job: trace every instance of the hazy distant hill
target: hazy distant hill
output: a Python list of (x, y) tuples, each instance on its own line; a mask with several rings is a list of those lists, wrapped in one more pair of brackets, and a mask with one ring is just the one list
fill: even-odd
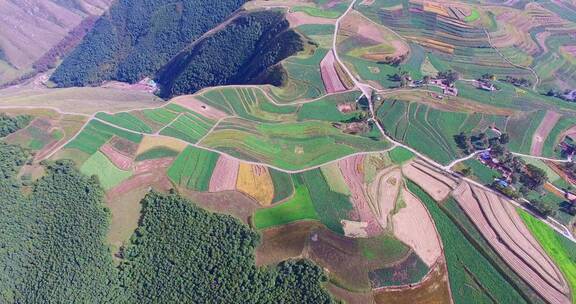
[(68, 33), (88, 17), (102, 14), (114, 0), (29, 0), (25, 1), (13, 0), (0, 1), (0, 85), (32, 72), (32, 68), (35, 62), (66, 37)]

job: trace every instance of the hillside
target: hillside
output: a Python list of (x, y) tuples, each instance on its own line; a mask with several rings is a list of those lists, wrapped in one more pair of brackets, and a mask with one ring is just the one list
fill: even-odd
[(86, 18), (99, 15), (108, 8), (113, 0), (38, 0), (26, 1), (9, 0), (0, 2), (0, 52), (0, 84), (13, 80), (32, 71), (33, 64), (44, 54), (66, 37), (68, 33), (80, 24)]
[(61, 87), (94, 85), (106, 80), (118, 80), (132, 83), (155, 73), (183, 48), (223, 21), (241, 6), (246, 0), (234, 0), (214, 1), (198, 0), (142, 1), (120, 0), (104, 15), (96, 23), (93, 29), (53, 74), (51, 80)]
[(220, 85), (240, 84), (251, 83), (271, 66), (303, 49), (303, 43), (300, 36), (294, 31), (289, 29), (289, 25), (282, 13), (266, 11), (248, 14), (237, 18), (221, 30), (180, 53), (160, 72), (157, 78), (162, 87), (162, 95), (166, 97), (182, 94), (193, 93), (205, 87)]

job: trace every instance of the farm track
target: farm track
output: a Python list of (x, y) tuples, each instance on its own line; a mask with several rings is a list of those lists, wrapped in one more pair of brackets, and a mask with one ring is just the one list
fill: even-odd
[[(287, 173), (299, 173), (318, 168), (330, 163), (334, 163), (353, 156), (387, 152), (397, 147), (405, 148), (427, 163), (451, 175), (459, 176), (465, 181), (485, 190), (501, 195), (493, 190), (455, 172), (451, 168), (456, 164), (474, 157), (475, 153), (453, 161), (447, 165), (442, 165), (416, 150), (400, 142), (396, 141), (387, 135), (376, 115), (372, 99), (372, 93), (376, 92), (384, 95), (405, 92), (424, 92), (435, 93), (434, 91), (423, 89), (378, 89), (368, 84), (359, 81), (342, 62), (337, 51), (337, 36), (341, 21), (353, 8), (358, 0), (353, 0), (345, 12), (335, 21), (335, 29), (332, 44), (335, 61), (339, 64), (352, 81), (355, 87), (343, 92), (331, 93), (315, 98), (286, 103), (278, 103), (262, 86), (248, 85), (221, 86), (202, 89), (193, 95), (200, 95), (209, 91), (228, 87), (241, 88), (254, 88), (260, 90), (275, 106), (291, 106), (309, 103), (334, 95), (355, 91), (359, 89), (369, 102), (370, 119), (375, 125), (384, 138), (391, 143), (391, 147), (380, 151), (358, 152), (341, 157), (322, 164), (298, 170), (286, 170), (261, 162), (245, 161), (232, 156), (226, 153), (196, 144), (191, 144), (183, 140), (174, 138), (176, 140), (195, 147), (237, 159), (245, 163), (256, 165), (265, 165), (276, 170)], [(48, 159), (54, 155), (80, 134), (92, 119), (105, 124), (131, 133), (155, 137), (169, 137), (157, 134), (147, 134), (126, 129), (96, 118), (95, 113), (91, 115), (63, 110), (57, 107), (47, 106), (23, 106), (0, 106), (0, 109), (48, 109), (63, 115), (75, 115), (89, 118), (78, 132), (64, 143), (57, 146), (53, 151), (46, 155), (43, 159)], [(565, 226), (552, 218), (539, 219), (575, 243), (576, 240)], [(100, 111), (109, 114), (114, 114), (128, 112), (136, 110), (157, 109), (172, 103), (172, 101), (151, 107), (146, 107), (114, 112)], [(554, 162), (569, 162), (565, 159), (556, 159), (517, 153), (513, 153), (514, 155)], [(537, 81), (534, 87), (541, 81), (533, 68), (518, 66), (510, 62), (513, 66), (529, 70), (536, 76)], [(516, 206), (537, 217), (533, 212), (517, 202), (511, 201)], [(490, 44), (493, 48), (489, 34), (486, 32)], [(217, 123), (207, 134), (206, 136), (214, 130)], [(399, 35), (392, 31), (395, 35)]]

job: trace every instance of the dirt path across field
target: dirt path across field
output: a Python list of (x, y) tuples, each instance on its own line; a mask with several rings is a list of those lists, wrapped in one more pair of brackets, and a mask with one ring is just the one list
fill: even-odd
[(554, 127), (561, 117), (561, 115), (556, 112), (552, 111), (547, 111), (542, 121), (533, 136), (531, 148), (530, 153), (532, 155), (541, 156), (544, 143), (550, 132)]

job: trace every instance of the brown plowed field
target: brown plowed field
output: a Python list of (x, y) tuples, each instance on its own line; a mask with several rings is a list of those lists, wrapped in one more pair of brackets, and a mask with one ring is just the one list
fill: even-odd
[(560, 119), (561, 115), (555, 112), (551, 111), (547, 111), (546, 114), (533, 136), (531, 148), (530, 152), (532, 156), (533, 155), (539, 156), (541, 155), (544, 143), (550, 132), (554, 127), (558, 121)]
[(435, 226), (426, 209), (418, 199), (411, 193), (403, 188), (401, 196), (406, 205), (397, 213), (392, 218), (394, 230), (394, 234), (397, 238), (410, 246), (426, 264), (430, 267), (435, 263), (442, 254), (442, 250), (440, 241), (436, 232)]
[(341, 171), (345, 181), (351, 193), (351, 200), (359, 216), (361, 222), (367, 222), (366, 232), (368, 236), (375, 236), (380, 234), (383, 230), (376, 216), (373, 212), (369, 204), (364, 181), (364, 169), (363, 167), (365, 155), (356, 155), (358, 156), (353, 156), (343, 159), (338, 162)]
[(247, 224), (249, 223), (249, 219), (254, 213), (256, 209), (260, 207), (258, 203), (253, 199), (242, 193), (237, 191), (207, 192), (197, 192), (191, 191), (185, 188), (178, 188), (179, 192), (203, 208), (214, 212), (231, 215), (239, 219), (243, 222)]
[(134, 189), (142, 187), (153, 186), (159, 190), (165, 191), (169, 190), (172, 186), (169, 180), (164, 174), (160, 174), (156, 172), (152, 173), (150, 172), (142, 174), (133, 176), (110, 190), (107, 193), (107, 197), (111, 200), (133, 190)]
[(304, 249), (309, 236), (312, 231), (322, 226), (322, 224), (316, 221), (301, 221), (271, 228), (261, 231), (261, 241), (255, 252), (256, 260), (256, 265), (268, 265), (275, 264), (288, 259), (297, 257), (301, 255)]
[(413, 181), (421, 187), (437, 201), (441, 201), (445, 199), (453, 189), (457, 187), (457, 182), (452, 178), (437, 171), (424, 164), (416, 162), (412, 162), (403, 166), (402, 169), (403, 174), (409, 179)]
[(238, 160), (232, 158), (225, 155), (221, 155), (218, 160), (212, 175), (209, 186), (209, 191), (214, 192), (230, 190), (235, 190), (238, 174), (240, 164)]
[(454, 196), (462, 208), (489, 243), (515, 272), (523, 278), (537, 292), (550, 303), (570, 303), (568, 286), (561, 273), (553, 263), (527, 229), (511, 203), (494, 193), (468, 184), (463, 182), (454, 192)]
[(344, 85), (341, 81), (335, 68), (336, 61), (333, 52), (329, 51), (320, 63), (321, 75), (323, 82), (328, 93), (333, 93), (345, 91), (346, 89)]
[(451, 296), (449, 288), (448, 273), (443, 259), (439, 261), (427, 276), (425, 280), (422, 283), (410, 288), (394, 289), (384, 289), (375, 292), (374, 298), (376, 304), (386, 304), (390, 303), (399, 304), (440, 304), (451, 303)]
[(171, 100), (171, 102), (175, 103), (202, 115), (209, 118), (216, 120), (230, 116), (230, 115), (222, 111), (204, 103), (201, 101), (190, 95), (186, 95), (182, 96), (176, 97)]
[(107, 143), (102, 146), (100, 150), (114, 165), (120, 169), (125, 170), (131, 170), (133, 165), (133, 159), (130, 157), (121, 153), (114, 148), (111, 144)]

